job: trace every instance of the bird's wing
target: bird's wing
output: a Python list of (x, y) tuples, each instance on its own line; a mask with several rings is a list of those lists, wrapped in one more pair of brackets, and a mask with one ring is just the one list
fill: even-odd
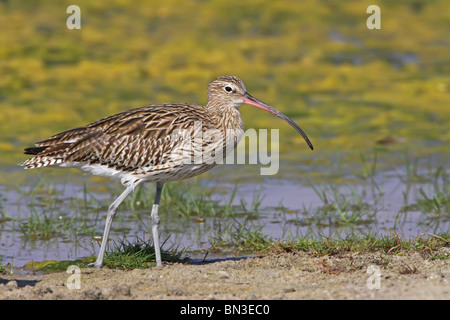
[[(25, 153), (36, 155), (35, 159), (42, 158), (53, 158), (56, 162), (50, 160), (50, 164), (76, 162), (97, 163), (129, 170), (145, 165), (157, 165), (164, 161), (179, 141), (175, 139), (173, 134), (178, 130), (185, 130), (192, 131), (196, 121), (200, 121), (203, 130), (213, 127), (213, 122), (203, 106), (183, 104), (162, 104), (145, 106), (104, 118), (85, 126), (69, 130), (52, 136), (48, 139), (36, 143), (36, 147), (25, 149)], [(31, 167), (29, 162), (35, 158), (25, 161), (23, 165)]]

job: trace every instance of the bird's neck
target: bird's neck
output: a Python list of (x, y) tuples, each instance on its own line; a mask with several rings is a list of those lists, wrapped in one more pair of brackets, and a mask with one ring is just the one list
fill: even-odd
[(224, 131), (228, 129), (242, 129), (243, 131), (244, 125), (240, 113), (236, 108), (225, 105), (211, 104), (208, 103), (206, 106), (208, 112), (221, 129)]

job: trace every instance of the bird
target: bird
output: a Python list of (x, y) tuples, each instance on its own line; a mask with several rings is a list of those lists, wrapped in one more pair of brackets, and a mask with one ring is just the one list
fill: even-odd
[(206, 106), (184, 103), (168, 103), (147, 105), (109, 116), (89, 124), (56, 134), (47, 139), (35, 143), (35, 147), (26, 148), (23, 153), (34, 156), (19, 164), (26, 169), (46, 167), (76, 168), (86, 173), (119, 180), (125, 189), (108, 207), (101, 245), (96, 260), (91, 267), (102, 268), (112, 221), (120, 204), (137, 186), (144, 182), (156, 182), (155, 196), (150, 216), (152, 237), (155, 250), (156, 266), (162, 266), (159, 236), (160, 221), (158, 212), (163, 185), (167, 182), (191, 178), (209, 170), (219, 163), (231, 151), (236, 147), (244, 132), (244, 124), (238, 109), (244, 104), (254, 106), (271, 113), (289, 123), (303, 138), (312, 151), (313, 146), (306, 134), (296, 123), (276, 109), (255, 98), (248, 93), (243, 81), (234, 76), (222, 76), (215, 79), (208, 85)]

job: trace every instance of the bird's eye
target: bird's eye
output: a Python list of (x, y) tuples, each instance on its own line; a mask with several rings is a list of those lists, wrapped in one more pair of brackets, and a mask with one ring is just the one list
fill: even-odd
[(226, 92), (231, 93), (229, 92), (233, 92), (233, 88), (230, 86), (225, 86), (224, 88)]

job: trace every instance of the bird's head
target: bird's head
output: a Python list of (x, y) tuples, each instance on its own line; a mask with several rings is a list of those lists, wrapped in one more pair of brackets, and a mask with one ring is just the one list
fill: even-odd
[(230, 107), (238, 109), (242, 105), (246, 104), (254, 106), (269, 112), (289, 123), (304, 139), (312, 151), (313, 147), (309, 139), (299, 126), (289, 118), (279, 111), (272, 107), (255, 98), (248, 93), (244, 84), (240, 79), (234, 76), (221, 76), (211, 82), (208, 87), (208, 96), (207, 107), (217, 108)]

